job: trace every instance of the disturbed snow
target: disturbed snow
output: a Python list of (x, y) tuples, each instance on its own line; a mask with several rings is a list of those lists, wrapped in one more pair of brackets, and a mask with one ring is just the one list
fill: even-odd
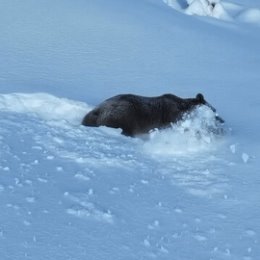
[[(144, 160), (148, 160), (159, 167), (161, 161), (168, 161), (170, 168), (188, 170), (192, 167), (190, 179), (187, 175), (187, 183), (191, 182), (194, 177), (194, 171), (198, 173), (201, 169), (200, 163), (203, 167), (207, 173), (209, 171), (204, 163), (208, 161), (209, 166), (215, 160), (228, 165), (233, 164), (226, 162), (225, 153), (234, 151), (235, 144), (230, 144), (227, 136), (223, 135), (223, 131), (230, 132), (229, 130), (225, 129), (216, 122), (214, 113), (207, 107), (203, 106), (199, 107), (191, 113), (186, 115), (185, 119), (172, 126), (172, 128), (161, 131), (153, 130), (147, 137), (139, 139), (128, 138), (120, 135), (121, 129), (112, 129), (104, 127), (96, 128), (89, 128), (80, 125), (81, 120), (85, 114), (91, 109), (91, 106), (82, 102), (74, 101), (42, 93), (36, 94), (17, 94), (8, 94), (0, 96), (0, 110), (3, 117), (4, 125), (16, 125), (16, 128), (21, 128), (27, 121), (30, 125), (24, 129), (21, 133), (28, 134), (33, 131), (32, 137), (36, 146), (42, 146), (51, 153), (55, 153), (55, 156), (68, 159), (80, 164), (95, 165), (101, 168), (108, 164), (120, 167), (127, 167), (139, 169), (138, 165), (142, 165)], [(6, 142), (3, 129), (2, 142)], [(194, 167), (194, 163), (199, 166), (199, 171)], [(197, 176), (203, 182), (204, 176)], [(233, 147), (230, 151), (228, 145)], [(192, 164), (186, 163), (192, 160)], [(22, 117), (24, 120), (17, 119)], [(207, 159), (204, 158), (207, 153)], [(211, 190), (218, 190), (214, 188)]]
[[(4, 210), (0, 217), (3, 221), (0, 227), (1, 251), (5, 259), (35, 258), (40, 259), (82, 259), (91, 253), (90, 259), (106, 259), (111, 256), (115, 259), (121, 259), (126, 255), (131, 259), (148, 259), (157, 257), (169, 259), (177, 249), (176, 259), (204, 259), (205, 255), (209, 257), (234, 257), (242, 254), (249, 259), (258, 253), (258, 228), (250, 226), (250, 222), (245, 219), (239, 229), (235, 228), (241, 220), (237, 215), (242, 202), (240, 192), (232, 192), (232, 174), (227, 174), (242, 169), (249, 159), (248, 155), (240, 151), (227, 136), (216, 136), (207, 130), (215, 126), (214, 115), (211, 110), (201, 107), (172, 129), (152, 132), (148, 140), (130, 138), (120, 135), (120, 129), (98, 128), (88, 128), (80, 125), (81, 119), (90, 108), (87, 104), (46, 94), (16, 94), (0, 95), (0, 143), (1, 147), (0, 168), (1, 172), (0, 181), (1, 204)], [(189, 248), (183, 247), (183, 239), (189, 242)], [(39, 255), (43, 245), (47, 252)], [(234, 242), (237, 236), (241, 237), (239, 243)], [(16, 243), (16, 251), (12, 251), (13, 243)], [(230, 211), (226, 212), (225, 207), (229, 207)], [(230, 232), (230, 236), (225, 236), (226, 232)], [(75, 254), (75, 242), (78, 248)], [(13, 135), (14, 130), (19, 134)], [(250, 199), (247, 203), (252, 206)]]
[[(219, 2), (231, 18), (231, 22), (224, 22), (216, 19), (186, 16), (173, 11), (160, 0), (139, 0), (123, 1), (113, 0), (77, 1), (63, 0), (15, 1), (1, 0), (1, 26), (0, 49), (2, 59), (0, 81), (1, 92), (47, 92), (52, 94), (0, 94), (0, 259), (31, 259), (120, 260), (161, 259), (178, 260), (211, 259), (258, 260), (260, 255), (259, 238), (260, 230), (259, 156), (259, 112), (259, 36), (258, 17), (259, 1), (253, 0), (243, 1)], [(119, 134), (120, 130), (105, 128), (87, 128), (80, 125), (80, 121), (91, 106), (108, 97), (120, 93), (130, 92), (145, 95), (158, 95), (164, 92), (173, 92), (185, 96), (195, 95), (198, 91), (204, 93), (217, 107), (226, 121), (226, 135), (212, 135), (203, 126), (212, 126), (212, 114), (208, 111), (198, 109), (196, 118), (188, 118), (172, 129), (151, 132), (149, 140), (128, 138)], [(185, 1), (178, 0), (173, 2), (181, 4)], [(88, 101), (89, 105), (75, 100)], [(244, 20), (252, 23), (239, 23)]]

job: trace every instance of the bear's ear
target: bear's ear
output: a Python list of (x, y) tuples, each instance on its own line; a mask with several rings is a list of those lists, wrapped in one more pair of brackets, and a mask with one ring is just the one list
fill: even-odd
[(200, 93), (199, 92), (196, 96), (196, 98), (200, 104), (205, 104), (205, 101), (204, 96)]

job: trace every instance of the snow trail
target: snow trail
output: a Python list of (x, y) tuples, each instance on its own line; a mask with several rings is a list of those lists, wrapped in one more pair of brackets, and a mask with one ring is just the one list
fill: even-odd
[(82, 102), (72, 101), (65, 98), (59, 98), (49, 94), (45, 93), (14, 93), (12, 94), (4, 94), (0, 95), (0, 111), (7, 111), (20, 113), (31, 114), (36, 116), (44, 120), (52, 121), (55, 120), (63, 120), (67, 121), (72, 124), (78, 124), (85, 113), (92, 108)]
[[(85, 127), (80, 125), (81, 118), (90, 106), (84, 103), (43, 94), (11, 94), (0, 96), (0, 143), (1, 147), (0, 166), (0, 200), (3, 213), (0, 218), (11, 221), (13, 228), (7, 230), (5, 225), (0, 226), (0, 237), (4, 241), (0, 247), (9, 248), (8, 239), (20, 229), (20, 234), (16, 237), (17, 243), (27, 237), (25, 249), (20, 243), (17, 247), (17, 255), (8, 254), (15, 259), (22, 258), (21, 254), (36, 255), (43, 241), (48, 249), (53, 251), (52, 245), (60, 244), (65, 255), (69, 257), (71, 248), (69, 234), (77, 234), (73, 241), (87, 249), (99, 247), (99, 243), (92, 239), (96, 237), (104, 242), (104, 250), (108, 250), (110, 255), (118, 255), (135, 253), (131, 259), (152, 258), (171, 259), (172, 253), (178, 251), (178, 256), (185, 258), (187, 250), (181, 250), (183, 238), (193, 246), (187, 252), (193, 252), (192, 248), (205, 247), (214, 249), (206, 251), (209, 257), (237, 256), (228, 245), (239, 234), (247, 247), (242, 253), (247, 254), (247, 250), (257, 238), (259, 230), (246, 225), (237, 230), (229, 224), (236, 213), (234, 205), (239, 204), (232, 193), (231, 177), (228, 173), (237, 170), (243, 162), (237, 163), (236, 159), (239, 155), (239, 148), (234, 145), (230, 147), (227, 137), (221, 136), (215, 138), (209, 130), (215, 127), (212, 113), (207, 109), (201, 107), (174, 128), (159, 132), (150, 133), (150, 139), (146, 140), (122, 136), (119, 129)], [(219, 239), (219, 234), (223, 232), (223, 226), (235, 232), (222, 243)], [(223, 210), (223, 203), (232, 209), (231, 214)], [(96, 250), (94, 259), (103, 259)], [(198, 260), (202, 257), (203, 250), (196, 253)], [(120, 251), (112, 249), (115, 244), (121, 247)], [(54, 252), (61, 252), (53, 250), (55, 259), (62, 259)], [(45, 113), (45, 107), (53, 108)], [(20, 134), (12, 135), (14, 129)], [(77, 253), (80, 260), (85, 257)], [(108, 239), (106, 234), (113, 234)], [(207, 201), (206, 206), (201, 201)], [(51, 239), (52, 244), (46, 243)]]
[[(205, 106), (201, 106), (192, 112), (184, 116), (183, 120), (172, 126), (172, 128), (161, 131), (153, 131), (148, 135), (144, 144), (144, 149), (149, 153), (168, 155), (184, 155), (190, 153), (213, 149), (217, 143), (217, 139), (225, 132), (224, 128), (215, 119), (215, 113), (209, 108)], [(60, 126), (63, 128), (68, 128), (68, 134), (74, 135), (70, 130), (71, 125), (79, 126), (78, 130), (81, 131), (83, 130), (97, 133), (101, 131), (106, 132), (109, 134), (119, 135), (120, 129), (110, 129), (105, 127), (95, 128), (86, 128), (79, 125), (83, 117), (92, 107), (82, 102), (74, 101), (63, 98), (59, 98), (45, 93), (28, 94), (20, 93), (9, 94), (0, 95), (0, 111), (7, 112), (12, 112), (35, 116), (52, 126)], [(64, 142), (58, 138), (54, 138), (55, 143)], [(122, 136), (117, 138), (124, 139)], [(49, 139), (47, 137), (45, 141)]]
[(43, 148), (50, 153), (57, 157), (72, 161), (82, 167), (86, 165), (96, 168), (113, 167), (126, 170), (130, 168), (139, 171), (143, 169), (149, 171), (150, 165), (152, 170), (163, 177), (169, 178), (171, 182), (186, 189), (190, 193), (209, 196), (214, 193), (224, 192), (225, 186), (225, 178), (219, 177), (213, 172), (217, 171), (211, 167), (212, 161), (222, 164), (228, 164), (219, 151), (222, 147), (223, 135), (215, 135), (216, 131), (224, 129), (216, 123), (215, 114), (209, 108), (202, 106), (186, 116), (184, 120), (175, 125), (170, 129), (151, 132), (146, 140), (135, 138), (128, 138), (121, 135), (121, 129), (111, 129), (106, 127), (92, 128), (80, 126), (81, 119), (89, 109), (89, 105), (75, 101), (55, 97), (48, 94), (12, 94), (0, 96), (0, 111), (20, 113), (28, 118), (34, 115), (33, 119), (38, 125), (39, 133), (32, 128), (35, 145)]

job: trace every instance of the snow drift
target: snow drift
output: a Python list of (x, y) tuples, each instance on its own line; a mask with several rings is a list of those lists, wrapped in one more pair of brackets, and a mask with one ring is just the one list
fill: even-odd
[(0, 95), (0, 111), (7, 111), (27, 114), (38, 117), (45, 120), (49, 121), (56, 120), (62, 120), (67, 121), (71, 124), (78, 124), (85, 113), (91, 109), (91, 107), (81, 102), (74, 101), (63, 98), (59, 98), (49, 94), (45, 93), (36, 93), (32, 94), (28, 93), (15, 93), (11, 94), (4, 94)]
[(246, 8), (241, 5), (235, 4), (229, 2), (218, 0), (182, 0), (178, 1), (174, 0), (163, 0), (166, 4), (176, 10), (189, 15), (206, 16), (215, 18), (220, 20), (232, 22), (237, 21), (255, 24), (256, 25), (260, 25), (260, 9), (254, 8)]

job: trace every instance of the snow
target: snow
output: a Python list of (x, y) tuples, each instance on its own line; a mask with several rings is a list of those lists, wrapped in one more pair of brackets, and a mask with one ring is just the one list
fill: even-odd
[(242, 5), (219, 0), (163, 0), (166, 4), (178, 11), (182, 12), (189, 15), (206, 16), (213, 17), (220, 20), (227, 21), (231, 22), (237, 20), (242, 22), (251, 23), (256, 25), (260, 25), (260, 8), (247, 8)]
[(185, 13), (192, 15), (209, 16), (219, 19), (226, 20), (228, 21), (232, 19), (231, 18), (225, 10), (221, 3), (218, 1), (199, 0), (195, 0), (191, 1), (192, 0), (188, 1), (188, 6), (185, 11)]
[[(189, 1), (190, 5), (196, 2), (195, 15), (188, 15), (186, 1), (173, 1), (149, 0), (97, 0), (93, 1), (45, 0), (34, 1), (2, 0), (0, 6), (0, 144), (0, 259), (78, 259), (174, 259), (178, 260), (211, 259), (258, 260), (260, 255), (259, 155), (260, 125), (259, 75), (260, 61), (258, 56), (260, 52), (259, 15), (259, 1), (217, 1), (218, 13), (205, 13), (202, 5), (205, 1)], [(168, 92), (184, 97), (194, 97), (200, 91), (226, 122), (224, 126), (215, 124), (213, 111), (201, 106), (172, 128), (162, 131), (154, 130), (146, 138), (131, 138), (120, 135), (120, 129), (83, 127), (80, 123), (87, 112), (104, 99), (120, 93), (135, 93), (148, 96), (157, 95)]]
[(49, 94), (43, 93), (32, 94), (18, 93), (0, 95), (0, 108), (2, 111), (15, 112), (26, 114), (30, 114), (33, 116), (37, 116), (42, 119), (50, 121), (57, 121), (61, 119), (65, 120), (72, 124), (78, 124), (83, 116), (85, 115), (86, 111), (90, 111), (91, 107), (81, 102), (74, 102), (69, 100), (65, 98), (58, 98)]
[(240, 13), (242, 14), (239, 15), (239, 19), (244, 22), (253, 23), (260, 25), (260, 9), (250, 8), (252, 9), (248, 9)]

